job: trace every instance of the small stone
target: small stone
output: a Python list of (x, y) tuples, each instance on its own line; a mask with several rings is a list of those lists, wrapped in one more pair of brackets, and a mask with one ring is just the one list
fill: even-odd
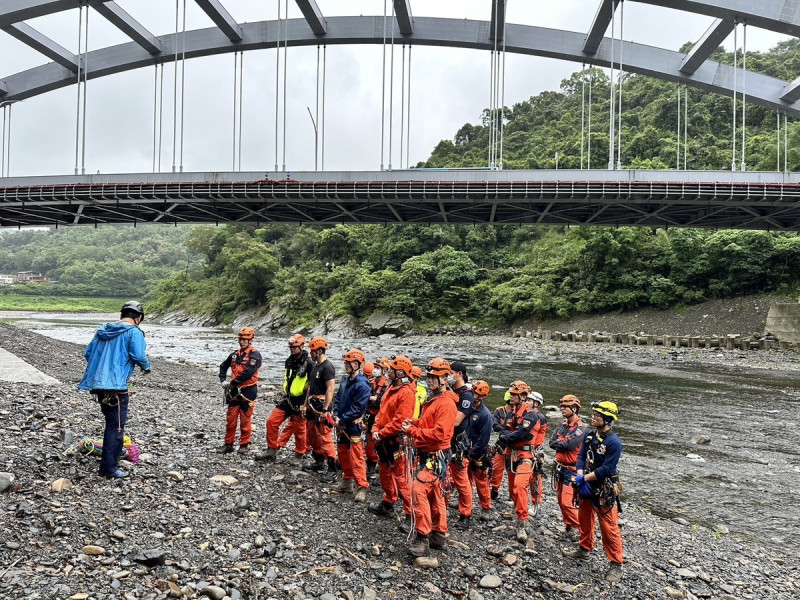
[(180, 587), (171, 581), (167, 582), (169, 590), (168, 596), (172, 598), (180, 598), (182, 594)]
[(234, 486), (238, 484), (238, 479), (232, 476), (226, 475), (216, 475), (210, 478), (212, 483), (214, 483), (230, 487)]
[(717, 533), (724, 535), (728, 535), (730, 533), (729, 529), (726, 525), (719, 523), (721, 524), (716, 524), (714, 527), (714, 531)]
[(684, 595), (683, 590), (681, 590), (667, 586), (664, 588), (664, 592), (669, 598), (676, 599), (683, 599)]
[(496, 575), (491, 574), (487, 574), (480, 579), (479, 585), (481, 588), (490, 589), (494, 589), (499, 588), (502, 584), (502, 580)]
[(254, 546), (258, 548), (263, 548), (266, 543), (265, 537), (261, 535), (257, 535), (254, 541)]
[(5, 547), (12, 550), (18, 550), (21, 546), (21, 544), (17, 542), (9, 541), (5, 543)]
[(174, 481), (181, 482), (185, 480), (185, 476), (180, 472), (176, 471), (171, 471), (167, 473), (166, 474), (166, 478)]
[(82, 548), (82, 552), (87, 555), (94, 556), (102, 555), (105, 553), (105, 549), (99, 546), (93, 545), (87, 545)]
[(124, 570), (123, 571), (119, 571), (112, 574), (111, 577), (114, 579), (122, 579), (126, 578), (130, 576), (130, 571)]
[(513, 566), (517, 561), (517, 556), (513, 554), (509, 554), (504, 557), (502, 561), (505, 566)]
[(209, 585), (199, 590), (199, 596), (205, 596), (214, 600), (222, 600), (226, 595), (225, 590), (217, 586)]
[(71, 489), (74, 487), (73, 483), (69, 479), (61, 478), (54, 481), (50, 483), (50, 490), (54, 492), (59, 492)]
[(14, 474), (7, 472), (0, 472), (0, 493), (5, 492), (11, 489), (15, 481), (15, 477)]
[(439, 566), (439, 562), (437, 558), (425, 556), (421, 556), (414, 559), (413, 563), (414, 567), (422, 569), (437, 569)]
[(69, 597), (69, 600), (87, 600), (89, 596), (87, 593), (77, 593)]
[(681, 578), (688, 579), (693, 579), (697, 577), (697, 574), (693, 571), (689, 569), (685, 568), (677, 569), (677, 573)]
[(164, 551), (156, 549), (150, 549), (139, 552), (131, 560), (149, 567), (164, 565), (166, 558)]
[(705, 462), (705, 459), (703, 458), (699, 455), (692, 453), (686, 455), (686, 459), (696, 462)]
[(483, 600), (483, 596), (474, 588), (471, 588), (468, 595), (468, 600)]
[(429, 582), (424, 582), (423, 587), (428, 595), (435, 597), (441, 597), (442, 593), (441, 589), (435, 585)]

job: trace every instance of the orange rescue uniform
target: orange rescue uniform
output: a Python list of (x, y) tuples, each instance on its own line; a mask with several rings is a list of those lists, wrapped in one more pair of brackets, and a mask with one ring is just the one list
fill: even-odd
[(407, 478), (408, 461), (403, 448), (401, 433), (401, 426), (404, 421), (412, 417), (415, 403), (416, 385), (412, 382), (397, 386), (391, 385), (383, 396), (380, 409), (375, 419), (372, 431), (380, 434), (382, 440), (375, 444), (379, 461), (379, 477), (384, 492), (382, 501), (393, 505), (397, 502), (398, 496), (402, 496), (404, 513), (409, 516), (412, 511), (410, 484)]

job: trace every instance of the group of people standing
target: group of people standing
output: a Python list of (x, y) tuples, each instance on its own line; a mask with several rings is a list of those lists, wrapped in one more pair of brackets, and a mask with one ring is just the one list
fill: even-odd
[[(299, 334), (289, 337), (281, 397), (266, 421), (266, 451), (255, 458), (275, 462), (279, 451), (294, 437), (294, 455), (306, 471), (319, 472), (322, 480), (331, 483), (339, 479), (336, 490), (362, 503), (376, 472), (383, 491), (382, 501), (368, 505), (369, 512), (380, 517), (394, 517), (396, 503), (401, 502), (404, 517), (398, 527), (410, 535), (409, 553), (416, 557), (446, 546), (448, 537), (447, 507), (450, 496), (457, 494), (459, 518), (454, 527), (463, 530), (469, 529), (474, 510), (474, 489), (477, 493), (481, 521), (493, 521), (492, 502), (498, 500), (503, 479), (507, 473), (509, 494), (517, 520), (516, 540), (525, 544), (532, 533), (526, 525), (543, 497), (543, 466), (548, 420), (540, 411), (544, 399), (523, 380), (514, 381), (506, 392), (505, 403), (492, 413), (485, 403), (491, 388), (485, 380), (470, 381), (465, 363), (436, 357), (426, 364), (425, 373), (406, 356), (381, 357), (372, 363), (358, 347), (348, 350), (342, 357), (345, 372), (336, 388), (336, 369), (327, 357), (328, 343), (324, 337), (305, 338)], [(564, 419), (548, 441), (555, 454), (553, 482), (565, 527), (564, 536), (579, 547), (564, 553), (580, 561), (589, 558), (595, 542), (595, 519), (599, 521), (604, 550), (610, 562), (607, 579), (618, 582), (622, 577), (623, 549), (618, 523), (618, 461), (623, 447), (612, 427), (618, 418), (618, 406), (609, 400), (592, 404), (591, 429), (580, 420), (581, 401), (574, 395), (565, 395), (558, 404)], [(239, 348), (220, 365), (220, 380), (227, 389), (228, 407), (225, 443), (216, 451), (223, 453), (233, 452), (238, 421), (241, 430), (238, 453), (248, 454), (251, 441), (251, 422), (261, 357), (252, 345), (254, 331), (246, 327), (239, 332)]]
[[(401, 502), (404, 517), (398, 527), (410, 535), (409, 553), (417, 557), (448, 544), (447, 506), (450, 496), (457, 492), (459, 517), (455, 528), (468, 530), (473, 514), (473, 489), (477, 489), (481, 520), (493, 521), (492, 502), (498, 500), (505, 473), (517, 520), (517, 541), (528, 543), (527, 523), (543, 496), (542, 469), (548, 422), (540, 410), (544, 398), (521, 379), (511, 383), (504, 404), (491, 413), (485, 403), (491, 388), (485, 380), (470, 381), (465, 363), (436, 357), (426, 364), (425, 373), (405, 355), (382, 357), (371, 363), (359, 348), (349, 349), (342, 358), (345, 372), (336, 388), (335, 367), (327, 357), (328, 341), (319, 336), (308, 341), (299, 333), (289, 337), (281, 397), (266, 421), (267, 450), (256, 458), (275, 462), (278, 452), (293, 436), (295, 457), (311, 456), (302, 469), (319, 473), (332, 484), (342, 471), (336, 490), (364, 503), (371, 478), (376, 471), (383, 491), (382, 500), (367, 507), (377, 517), (394, 517), (396, 503)], [(599, 521), (603, 547), (610, 564), (606, 579), (613, 582), (622, 578), (623, 548), (618, 522), (619, 490), (617, 466), (623, 447), (612, 426), (618, 419), (618, 406), (608, 400), (591, 404), (591, 427), (580, 421), (581, 400), (572, 394), (562, 397), (559, 404), (563, 419), (548, 441), (554, 451), (553, 480), (567, 538), (579, 544), (564, 554), (581, 561), (589, 558), (595, 542), (595, 520)], [(143, 332), (139, 328), (145, 311), (138, 301), (123, 305), (119, 322), (102, 326), (86, 349), (87, 368), (78, 388), (90, 391), (99, 400), (106, 423), (100, 469), (102, 477), (125, 478), (129, 474), (118, 467), (129, 401), (128, 381), (137, 365), (147, 374), (150, 369)], [(226, 357), (218, 370), (227, 406), (225, 441), (217, 453), (232, 453), (239, 429), (239, 454), (249, 454), (261, 356), (252, 343), (256, 332), (247, 326), (238, 333), (239, 348)]]

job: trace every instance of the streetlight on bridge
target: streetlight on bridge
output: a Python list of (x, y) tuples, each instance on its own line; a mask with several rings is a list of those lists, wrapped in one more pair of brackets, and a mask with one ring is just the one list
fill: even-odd
[(317, 167), (318, 153), (318, 130), (317, 125), (311, 112), (309, 107), (307, 105), (307, 110), (313, 126), (315, 135), (315, 171), (319, 170)]

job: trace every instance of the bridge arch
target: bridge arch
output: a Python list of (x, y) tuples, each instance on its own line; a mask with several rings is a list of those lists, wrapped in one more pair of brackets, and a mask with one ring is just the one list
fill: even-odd
[[(743, 69), (703, 59), (691, 73), (686, 73), (687, 54), (632, 42), (623, 42), (624, 70), (661, 79), (682, 83), (711, 92), (733, 96), (735, 71), (739, 82), (746, 81), (746, 94), (749, 102), (800, 117), (800, 84), (752, 72), (742, 77)], [(590, 48), (592, 34), (508, 23), (505, 30), (505, 47), (507, 52), (552, 58), (604, 67), (610, 66), (612, 39), (600, 36)], [(180, 40), (180, 52), (184, 53), (184, 38), (173, 34), (148, 38), (140, 32), (136, 41), (91, 51), (88, 55), (88, 80), (140, 68), (174, 61)], [(185, 57), (194, 58), (234, 52), (276, 48), (278, 41), (279, 21), (271, 20), (237, 25), (235, 30), (216, 27), (186, 31), (185, 36)], [(491, 23), (487, 21), (426, 17), (415, 17), (412, 32), (403, 35), (395, 22), (395, 42), (424, 46), (436, 46), (486, 50), (493, 50), (494, 42), (489, 38)], [(287, 44), (294, 47), (324, 44), (383, 44), (383, 18), (376, 16), (347, 16), (326, 18), (324, 35), (315, 34), (306, 19), (290, 19), (281, 26), (286, 27)], [(74, 72), (64, 62), (50, 62), (0, 79), (0, 102), (15, 102), (75, 84)], [(721, 5), (742, 5), (740, 13), (750, 16), (761, 27), (800, 36), (800, 15), (782, 19), (777, 0), (760, 1), (764, 14), (752, 14), (755, 9), (743, 0), (724, 3), (714, 0), (695, 0), (686, 2), (686, 8), (694, 12), (713, 15), (720, 14), (716, 30), (725, 29), (724, 17), (733, 20), (733, 9)], [(29, 18), (75, 6), (62, 0), (31, 0), (12, 4), (28, 6), (26, 10), (0, 12), (0, 27), (6, 27), (20, 17)], [(592, 30), (602, 28), (602, 5)], [(645, 0), (650, 4), (667, 6), (671, 3), (660, 0)], [(779, 18), (766, 17), (774, 7)], [(92, 6), (107, 4), (101, 0), (92, 0)]]

